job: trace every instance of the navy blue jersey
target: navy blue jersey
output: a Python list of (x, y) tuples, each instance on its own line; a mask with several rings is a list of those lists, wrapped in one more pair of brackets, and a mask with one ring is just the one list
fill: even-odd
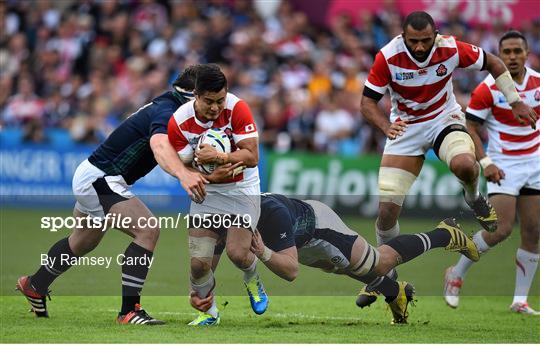
[(315, 217), (313, 209), (310, 205), (300, 200), (286, 197), (278, 194), (261, 194), (261, 212), (257, 227), (266, 246), (274, 251), (280, 251), (294, 246), (300, 248), (313, 238), (315, 230)]
[(189, 100), (181, 96), (177, 96), (170, 91), (161, 95), (142, 107), (119, 125), (111, 134), (88, 158), (89, 162), (103, 171), (110, 176), (121, 175), (129, 186), (150, 172), (157, 164), (150, 146), (150, 136), (160, 133), (167, 134), (167, 127), (169, 120), (175, 111)]

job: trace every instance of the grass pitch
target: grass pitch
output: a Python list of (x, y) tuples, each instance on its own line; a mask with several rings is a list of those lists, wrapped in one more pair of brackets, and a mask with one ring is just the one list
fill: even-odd
[[(256, 316), (251, 310), (242, 285), (242, 274), (224, 257), (217, 272), (217, 293), (222, 316), (221, 326), (208, 328), (193, 328), (185, 325), (196, 316), (187, 301), (188, 283), (188, 260), (186, 231), (163, 230), (155, 255), (156, 259), (145, 284), (143, 306), (152, 315), (168, 322), (166, 326), (146, 327), (115, 325), (114, 319), (120, 305), (120, 267), (114, 264), (110, 267), (73, 267), (52, 285), (52, 300), (49, 304), (51, 319), (37, 319), (28, 311), (28, 305), (21, 295), (12, 290), (19, 275), (34, 273), (38, 265), (41, 253), (46, 253), (50, 245), (69, 234), (66, 229), (53, 233), (40, 229), (40, 217), (54, 215), (68, 216), (69, 212), (16, 210), (3, 209), (1, 217), (0, 341), (4, 343), (184, 343), (395, 343), (538, 343), (538, 318), (509, 313), (508, 309), (513, 293), (515, 269), (514, 258), (519, 239), (517, 228), (511, 238), (493, 250), (471, 269), (464, 286), (462, 302), (458, 310), (448, 308), (441, 297), (444, 269), (457, 260), (458, 254), (435, 250), (399, 268), (400, 279), (410, 281), (416, 286), (418, 303), (410, 308), (409, 325), (389, 325), (391, 315), (382, 299), (371, 307), (361, 310), (353, 304), (360, 284), (349, 278), (324, 273), (318, 270), (302, 267), (298, 279), (292, 283), (285, 282), (260, 265), (260, 271), (271, 299), (268, 311), (263, 316)], [(91, 256), (114, 256), (123, 252), (130, 239), (116, 231), (111, 231)], [(431, 230), (440, 219), (426, 220), (402, 219), (401, 223), (402, 233), (408, 233)], [(373, 242), (373, 219), (350, 219), (345, 222)], [(538, 274), (532, 286), (529, 303), (540, 309), (540, 291)], [(461, 222), (469, 232), (479, 228), (474, 222)]]

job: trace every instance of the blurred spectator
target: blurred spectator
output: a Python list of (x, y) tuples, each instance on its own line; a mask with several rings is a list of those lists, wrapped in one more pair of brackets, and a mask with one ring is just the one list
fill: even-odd
[(28, 120), (39, 120), (41, 121), (45, 111), (45, 102), (34, 93), (34, 83), (30, 76), (21, 76), (18, 82), (17, 93), (9, 99), (3, 113), (3, 119), (6, 124), (10, 125), (19, 125)]
[[(68, 129), (75, 140), (94, 144), (100, 142), (121, 121), (169, 87), (170, 82), (187, 64), (218, 62), (228, 78), (230, 91), (247, 100), (261, 132), (261, 143), (275, 150), (311, 150), (352, 154), (381, 151), (386, 139), (380, 132), (364, 122), (359, 106), (363, 85), (376, 53), (392, 38), (401, 33), (401, 18), (396, 0), (383, 0), (375, 14), (360, 7), (357, 13), (344, 13), (334, 17), (328, 28), (315, 26), (304, 13), (295, 10), (295, 1), (212, 0), (65, 0), (61, 1), (42, 0), (38, 1), (1, 1), (0, 6), (0, 126), (17, 126), (23, 129), (27, 140), (34, 142), (45, 142), (44, 129), (51, 126)], [(453, 35), (496, 54), (500, 35), (508, 28), (498, 21), (489, 27), (473, 26), (463, 20), (457, 5), (447, 15), (435, 18), (442, 33)], [(458, 101), (463, 107), (467, 104), (471, 91), (486, 74), (459, 70), (455, 72), (454, 89)], [(540, 20), (521, 23), (530, 47), (529, 66), (540, 70)], [(379, 104), (386, 114), (390, 109), (389, 97), (385, 96)]]
[(345, 142), (351, 138), (356, 128), (355, 120), (351, 114), (340, 106), (336, 99), (338, 94), (334, 93), (330, 93), (326, 99), (322, 99), (323, 108), (316, 116), (316, 121), (314, 139), (315, 148), (319, 151), (326, 151), (334, 153), (338, 153)]

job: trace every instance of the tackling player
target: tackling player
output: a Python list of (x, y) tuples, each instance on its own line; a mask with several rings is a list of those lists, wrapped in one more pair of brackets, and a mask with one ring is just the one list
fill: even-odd
[[(460, 229), (453, 219), (445, 219), (434, 230), (424, 233), (401, 235), (376, 248), (372, 246), (360, 235), (346, 226), (339, 216), (328, 206), (318, 201), (310, 200), (299, 200), (276, 194), (261, 194), (261, 214), (251, 246), (251, 250), (269, 269), (282, 278), (292, 282), (297, 277), (299, 264), (320, 268), (329, 273), (345, 274), (368, 284), (385, 296), (393, 315), (393, 323), (407, 323), (407, 305), (413, 299), (414, 289), (411, 284), (390, 279), (384, 275), (399, 264), (407, 262), (431, 249), (443, 247), (452, 251), (458, 251), (476, 261), (479, 255), (475, 245)], [(208, 302), (192, 298), (192, 303), (201, 307), (209, 307)]]
[[(200, 174), (186, 169), (168, 140), (167, 127), (170, 118), (177, 108), (192, 99), (196, 72), (198, 65), (189, 67), (173, 82), (173, 90), (161, 95), (139, 109), (127, 119), (84, 161), (79, 165), (73, 176), (73, 192), (77, 201), (73, 213), (76, 218), (96, 217), (106, 219), (107, 214), (115, 214), (120, 219), (130, 219), (127, 228), (120, 229), (134, 239), (126, 249), (124, 262), (135, 262), (135, 265), (124, 264), (121, 269), (122, 297), (122, 306), (117, 318), (118, 323), (155, 325), (165, 323), (150, 316), (140, 307), (140, 296), (149, 268), (149, 261), (140, 258), (152, 258), (159, 235), (159, 227), (140, 227), (137, 219), (154, 217), (145, 204), (130, 191), (131, 185), (151, 171), (157, 164), (168, 173), (177, 178), (190, 197), (200, 201), (205, 195), (205, 185), (208, 181)], [(50, 248), (48, 255), (50, 264), (43, 265), (32, 275), (19, 278), (16, 286), (28, 300), (34, 313), (39, 317), (48, 317), (46, 302), (49, 287), (56, 278), (69, 269), (73, 258), (83, 256), (91, 251), (99, 244), (105, 233), (102, 229), (75, 228), (70, 236), (59, 241)], [(61, 262), (59, 258), (70, 258)]]
[[(466, 111), (468, 129), (475, 144), (477, 158), (486, 176), (489, 200), (499, 216), (498, 229), (492, 233), (480, 231), (475, 234), (473, 239), (480, 251), (485, 252), (508, 237), (512, 232), (517, 212), (520, 221), (521, 235), (521, 244), (516, 255), (516, 281), (514, 297), (510, 310), (520, 313), (540, 315), (527, 304), (527, 298), (538, 264), (539, 257), (538, 244), (540, 233), (540, 131), (532, 129), (516, 120), (511, 112), (508, 100), (500, 90), (492, 76), (488, 76), (474, 91)], [(499, 56), (508, 68), (521, 99), (540, 114), (540, 73), (525, 66), (528, 53), (528, 46), (525, 37), (517, 31), (509, 31), (502, 36), (499, 42)], [(458, 263), (446, 270), (444, 295), (447, 304), (455, 309), (459, 303), (459, 295), (465, 275), (472, 264), (467, 258), (461, 257)], [(484, 150), (479, 132), (484, 123), (487, 128), (489, 139), (487, 154)]]
[[(250, 110), (246, 102), (227, 92), (227, 79), (216, 64), (207, 64), (198, 69), (194, 100), (185, 104), (176, 111), (170, 120), (168, 128), (169, 139), (175, 150), (183, 157), (194, 156), (198, 164), (207, 164), (214, 163), (219, 165), (230, 163), (235, 165), (244, 164), (247, 168), (240, 173), (221, 183), (212, 183), (207, 186), (207, 196), (202, 203), (191, 203), (190, 216), (194, 221), (207, 215), (222, 214), (224, 222), (229, 217), (232, 222), (227, 231), (226, 251), (232, 262), (244, 272), (244, 279), (253, 311), (258, 314), (264, 313), (267, 307), (268, 299), (262, 283), (256, 271), (257, 258), (250, 251), (252, 229), (256, 226), (260, 212), (260, 184), (257, 166), (258, 162), (258, 133)], [(219, 235), (215, 230), (222, 227), (217, 225), (198, 229), (193, 223), (189, 230), (189, 249), (191, 261), (191, 288), (199, 297), (204, 298), (211, 294), (215, 286), (215, 281), (211, 266), (215, 246)], [(235, 148), (229, 153), (218, 153), (213, 146), (203, 144), (196, 150), (197, 143), (200, 135), (210, 128), (216, 128), (231, 133)], [(215, 303), (208, 311), (199, 315), (190, 325), (214, 325), (220, 322), (219, 312)], [(250, 219), (249, 224), (237, 220)]]
[[(457, 40), (453, 37), (438, 34), (432, 17), (427, 12), (413, 12), (407, 16), (403, 24), (403, 33), (396, 37), (377, 54), (364, 88), (361, 106), (364, 117), (386, 134), (387, 138), (379, 172), (379, 193), (380, 197), (376, 231), (378, 245), (386, 243), (399, 234), (398, 218), (406, 195), (422, 168), (425, 153), (432, 147), (441, 161), (445, 162), (464, 188), (464, 198), (474, 212), (476, 218), (485, 229), (492, 232), (497, 228), (497, 216), (495, 210), (478, 191), (479, 167), (476, 161), (473, 141), (465, 128), (465, 118), (452, 90), (452, 73), (457, 68), (487, 70), (494, 76), (495, 82), (508, 101), (514, 115), (523, 123), (530, 123), (534, 128), (536, 119), (534, 111), (522, 101), (503, 62), (495, 56), (485, 52), (480, 48)], [(381, 110), (377, 104), (388, 89), (392, 104), (390, 119)]]

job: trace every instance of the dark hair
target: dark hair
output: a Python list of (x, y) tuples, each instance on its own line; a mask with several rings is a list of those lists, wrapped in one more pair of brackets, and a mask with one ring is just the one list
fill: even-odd
[(524, 43), (526, 48), (528, 49), (528, 44), (526, 39), (524, 35), (520, 32), (516, 30), (510, 30), (506, 32), (505, 32), (499, 41), (499, 49), (501, 48), (502, 44), (503, 41), (509, 39), (514, 38), (518, 38), (522, 39)]
[(195, 94), (201, 95), (207, 92), (218, 92), (224, 88), (227, 88), (227, 80), (225, 76), (217, 64), (205, 64), (200, 66), (197, 70), (197, 75), (195, 85)]
[(177, 89), (179, 88), (185, 91), (193, 91), (195, 87), (196, 76), (198, 69), (203, 65), (197, 64), (194, 65), (191, 65), (184, 69), (178, 76), (172, 84), (174, 88), (178, 91), (181, 91)]
[(416, 11), (409, 14), (404, 21), (402, 28), (404, 33), (409, 24), (413, 29), (417, 30), (421, 30), (425, 29), (430, 24), (435, 31), (435, 24), (433, 19), (427, 12), (421, 11)]

